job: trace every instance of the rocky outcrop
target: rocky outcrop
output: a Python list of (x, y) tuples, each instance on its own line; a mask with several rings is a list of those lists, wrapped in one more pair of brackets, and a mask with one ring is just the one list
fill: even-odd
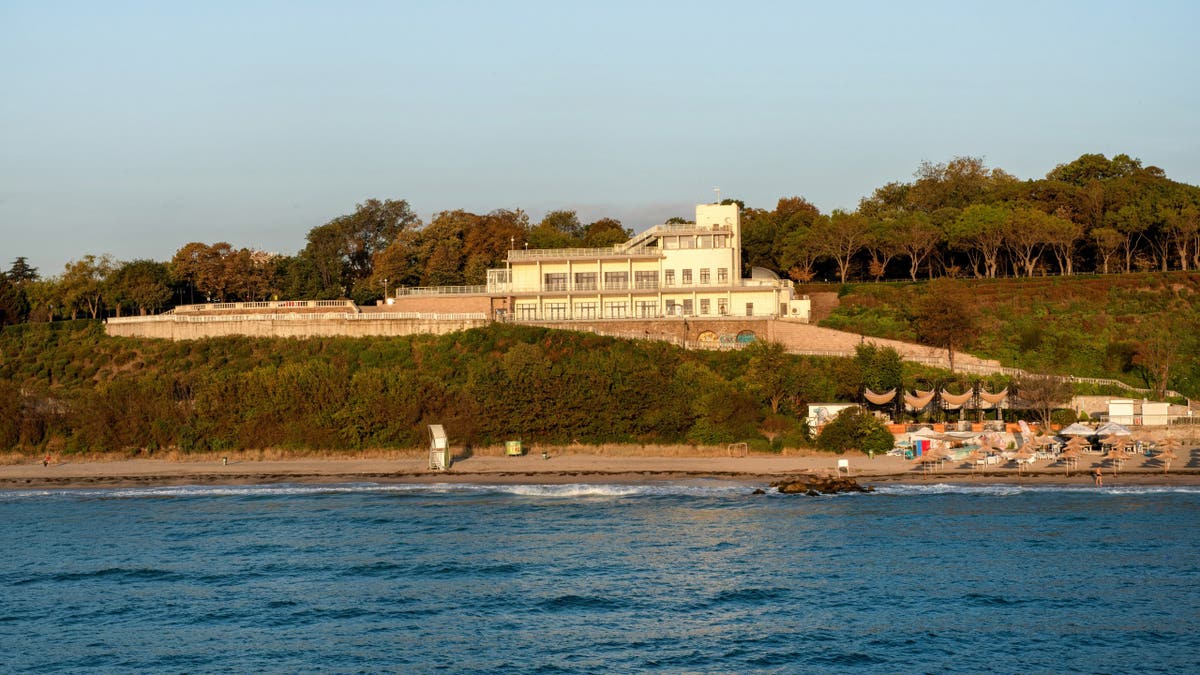
[(771, 487), (784, 494), (801, 494), (812, 496), (853, 492), (873, 492), (874, 488), (870, 486), (861, 486), (852, 478), (821, 476), (805, 476), (796, 478), (791, 478), (773, 482)]

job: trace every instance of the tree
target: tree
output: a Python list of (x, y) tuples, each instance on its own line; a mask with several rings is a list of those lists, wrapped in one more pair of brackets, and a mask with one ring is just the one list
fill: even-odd
[(1112, 227), (1102, 227), (1094, 229), (1091, 233), (1091, 237), (1101, 261), (1103, 274), (1108, 274), (1110, 260), (1120, 250), (1124, 237)]
[[(308, 244), (302, 254), (308, 258), (321, 279), (323, 296), (334, 295), (342, 297), (353, 294), (356, 286), (369, 286), (374, 269), (375, 256), (390, 246), (401, 233), (419, 228), (420, 220), (405, 200), (387, 200), (369, 199), (357, 205), (354, 213), (337, 217), (325, 224), (312, 229), (307, 236)], [(369, 294), (374, 290), (366, 287), (360, 291)]]
[(1049, 244), (1050, 216), (1034, 208), (1024, 206), (1017, 208), (1011, 212), (1008, 231), (1005, 237), (1007, 248), (1011, 251), (1014, 263), (1018, 263), (1027, 277), (1032, 277), (1036, 266), (1044, 248)]
[(1061, 164), (1046, 175), (1048, 179), (1060, 181), (1079, 186), (1085, 186), (1091, 183), (1111, 180), (1130, 176), (1142, 168), (1141, 161), (1120, 153), (1109, 161), (1104, 154), (1085, 154), (1067, 164)]
[(1084, 229), (1082, 225), (1074, 222), (1062, 214), (1056, 214), (1047, 218), (1044, 224), (1046, 240), (1058, 263), (1061, 274), (1069, 276), (1073, 273), (1073, 263), (1076, 245), (1083, 236)]
[[(975, 276), (992, 278), (996, 276), (999, 264), (999, 257), (1006, 240), (1006, 233), (1011, 215), (1009, 209), (1001, 205), (975, 204), (968, 207), (954, 220), (947, 233), (951, 245), (965, 251), (970, 259)], [(982, 275), (979, 268), (981, 262), (984, 269)]]
[(603, 248), (626, 242), (633, 236), (633, 231), (623, 227), (620, 221), (612, 218), (602, 218), (587, 225), (584, 231), (582, 246), (589, 248)]
[(25, 295), (21, 288), (9, 280), (8, 276), (0, 272), (0, 326), (16, 324), (25, 321), (29, 313), (29, 305)]
[(909, 258), (910, 278), (915, 282), (921, 265), (937, 248), (942, 239), (942, 234), (932, 223), (928, 215), (921, 213), (910, 213), (899, 216), (895, 222), (895, 230), (901, 254), (905, 255)]
[(569, 248), (580, 245), (584, 233), (584, 229), (575, 211), (563, 210), (550, 211), (529, 233), (528, 240), (530, 248), (544, 249)]
[(1048, 430), (1053, 411), (1069, 404), (1074, 392), (1071, 383), (1061, 376), (1029, 374), (1018, 379), (1015, 384), (1015, 405), (1034, 411), (1044, 430)]
[(838, 266), (841, 283), (847, 282), (851, 263), (854, 257), (865, 245), (868, 239), (868, 226), (865, 218), (857, 213), (849, 213), (836, 209), (816, 230), (824, 252), (835, 260)]
[(950, 368), (953, 372), (955, 352), (971, 343), (978, 333), (977, 313), (969, 292), (961, 282), (949, 279), (939, 279), (931, 282), (925, 295), (915, 303), (915, 312), (912, 318), (918, 337), (922, 343), (946, 349)]
[(38, 269), (29, 265), (26, 257), (22, 256), (18, 256), (13, 262), (7, 274), (8, 280), (16, 286), (20, 286), (39, 280)]
[(885, 392), (892, 389), (901, 389), (903, 385), (903, 362), (898, 352), (891, 346), (879, 347), (872, 343), (863, 343), (856, 346), (855, 361), (860, 373), (863, 386), (876, 392)]
[(121, 307), (127, 304), (136, 308), (141, 316), (160, 309), (170, 301), (171, 295), (167, 265), (146, 258), (121, 264), (109, 277), (107, 281), (114, 306), (119, 316)]
[(68, 262), (60, 279), (65, 306), (70, 309), (72, 318), (76, 318), (78, 311), (87, 311), (93, 319), (98, 318), (104, 303), (105, 281), (115, 268), (115, 263), (112, 257), (106, 254), (98, 258), (90, 254), (77, 261)]
[(747, 346), (744, 351), (749, 357), (744, 377), (749, 390), (756, 394), (770, 406), (772, 414), (778, 414), (781, 402), (787, 397), (792, 387), (789, 375), (790, 359), (781, 343), (767, 341), (757, 341)]
[(870, 274), (877, 281), (885, 275), (887, 267), (891, 260), (905, 251), (905, 244), (903, 240), (904, 233), (897, 227), (894, 219), (889, 218), (869, 221), (867, 233), (866, 246), (871, 254)]
[(817, 444), (820, 449), (841, 454), (848, 450), (856, 449), (871, 454), (884, 454), (894, 446), (894, 438), (883, 423), (868, 412), (857, 406), (843, 410), (831, 421), (825, 425), (817, 439)]
[(788, 270), (788, 275), (796, 281), (805, 282), (811, 281), (815, 275), (814, 268), (817, 261), (825, 255), (817, 234), (811, 227), (803, 227), (788, 233), (783, 241), (781, 252), (781, 261)]

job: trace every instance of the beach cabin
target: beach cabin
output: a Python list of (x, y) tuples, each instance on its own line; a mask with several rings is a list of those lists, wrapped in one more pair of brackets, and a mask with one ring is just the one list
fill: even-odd
[(428, 425), (430, 439), (429, 470), (445, 471), (450, 468), (451, 462), (450, 450), (447, 436), (442, 425)]
[(1108, 404), (1108, 421), (1127, 426), (1135, 424), (1134, 400), (1130, 399), (1111, 399)]

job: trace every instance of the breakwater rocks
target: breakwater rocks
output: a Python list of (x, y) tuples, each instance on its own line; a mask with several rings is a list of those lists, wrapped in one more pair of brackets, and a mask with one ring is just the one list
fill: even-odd
[(775, 488), (779, 493), (788, 494), (799, 494), (814, 496), (852, 492), (873, 492), (874, 488), (870, 486), (862, 486), (855, 480), (851, 478), (818, 476), (807, 476), (799, 478), (794, 478), (782, 480), (771, 483), (770, 487)]

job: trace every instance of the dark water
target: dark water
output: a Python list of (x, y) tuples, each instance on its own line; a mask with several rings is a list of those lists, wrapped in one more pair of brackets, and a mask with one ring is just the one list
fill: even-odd
[(1200, 672), (1200, 489), (1129, 489), (893, 487), (880, 494), (814, 498), (750, 495), (748, 487), (720, 482), (637, 486), (312, 486), (214, 487), (0, 493), (0, 671), (312, 672), (636, 672)]

